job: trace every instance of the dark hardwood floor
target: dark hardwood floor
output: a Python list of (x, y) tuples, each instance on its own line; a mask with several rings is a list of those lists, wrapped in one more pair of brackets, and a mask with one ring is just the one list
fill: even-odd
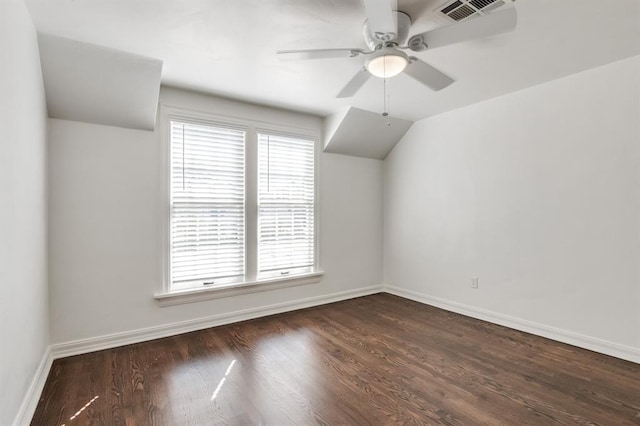
[(459, 315), (386, 294), (380, 294), (308, 309), (54, 361), (32, 425), (172, 425), (259, 424), (280, 425), (341, 424), (357, 425), (416, 424), (483, 425), (569, 424), (640, 425), (640, 365), (595, 353)]

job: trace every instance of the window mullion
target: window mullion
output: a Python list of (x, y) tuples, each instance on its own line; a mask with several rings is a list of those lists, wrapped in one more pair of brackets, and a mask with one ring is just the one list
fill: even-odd
[(257, 256), (258, 246), (257, 228), (258, 214), (258, 207), (257, 203), (258, 193), (258, 152), (257, 133), (255, 127), (250, 127), (247, 132), (246, 138), (245, 165), (245, 238), (245, 245), (246, 249), (245, 253), (246, 265), (245, 277), (247, 281), (255, 281), (258, 274)]

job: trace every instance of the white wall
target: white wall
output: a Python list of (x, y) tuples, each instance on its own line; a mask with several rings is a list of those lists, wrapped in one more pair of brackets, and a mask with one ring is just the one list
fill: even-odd
[[(621, 350), (630, 349), (631, 357), (640, 362), (640, 131), (640, 57), (635, 57), (417, 122), (385, 161), (384, 283), (445, 304), (510, 317), (550, 330), (567, 331), (567, 336), (585, 336), (592, 342), (611, 343)], [(470, 277), (479, 277), (479, 290), (470, 289)]]
[[(320, 154), (320, 247), (321, 267), (327, 272), (321, 283), (175, 306), (159, 307), (152, 294), (162, 290), (160, 250), (160, 134), (60, 120), (50, 120), (50, 267), (52, 343), (60, 343), (166, 324), (381, 284), (382, 276), (382, 161), (327, 154)], [(191, 109), (300, 127), (320, 128), (320, 118), (163, 88), (160, 102)]]
[(35, 375), (48, 343), (47, 249), (46, 226), (47, 197), (46, 182), (46, 107), (35, 31), (30, 17), (22, 0), (2, 0), (0, 4), (0, 281), (2, 295), (0, 299), (0, 425), (10, 425), (18, 413), (21, 402)]

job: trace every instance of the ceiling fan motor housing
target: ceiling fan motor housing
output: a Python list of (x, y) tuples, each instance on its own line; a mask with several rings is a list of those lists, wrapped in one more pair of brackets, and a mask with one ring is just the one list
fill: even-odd
[(368, 47), (372, 50), (374, 50), (382, 44), (390, 43), (395, 43), (399, 45), (403, 45), (407, 39), (412, 22), (409, 15), (400, 11), (393, 11), (397, 21), (397, 34), (389, 33), (381, 34), (372, 32), (369, 26), (368, 20), (365, 20), (363, 24), (363, 36)]

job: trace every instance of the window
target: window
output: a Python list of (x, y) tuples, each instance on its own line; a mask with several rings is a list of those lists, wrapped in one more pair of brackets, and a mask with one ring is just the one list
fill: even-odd
[(314, 168), (314, 141), (260, 133), (258, 137), (259, 151), (258, 229), (258, 271), (261, 276), (278, 276), (311, 271), (314, 265), (314, 215), (315, 211)]
[[(164, 249), (164, 291), (155, 296), (164, 305), (223, 296), (203, 294), (236, 294), (278, 287), (318, 282), (322, 273), (318, 268), (316, 228), (316, 134), (308, 131), (295, 132), (277, 127), (271, 128), (260, 123), (260, 130), (251, 122), (236, 120), (221, 120), (202, 114), (187, 112), (169, 107), (163, 110), (163, 122), (168, 123), (164, 161), (167, 177)], [(174, 302), (169, 299), (181, 297), (185, 300)]]
[(170, 240), (172, 289), (177, 290), (202, 285), (210, 285), (241, 281), (245, 272), (245, 238), (244, 234), (245, 208), (244, 202), (245, 194), (244, 163), (245, 131), (177, 121), (171, 121), (171, 189), (170, 194), (171, 214)]

